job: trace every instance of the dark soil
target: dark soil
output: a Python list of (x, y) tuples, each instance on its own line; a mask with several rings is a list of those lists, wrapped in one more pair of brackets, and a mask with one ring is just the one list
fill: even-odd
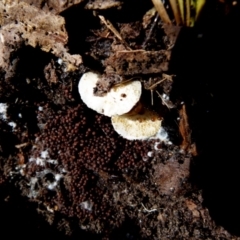
[[(240, 213), (238, 188), (239, 178), (238, 169), (237, 126), (237, 80), (239, 76), (238, 57), (240, 53), (238, 28), (239, 24), (239, 6), (228, 7), (215, 3), (207, 7), (199, 24), (193, 28), (166, 27), (155, 15), (144, 21), (143, 16), (152, 6), (151, 1), (138, 1), (132, 0), (123, 3), (122, 7), (94, 11), (84, 9), (86, 2), (66, 9), (60, 15), (64, 17), (69, 38), (67, 46), (70, 54), (80, 54), (84, 62), (72, 72), (54, 54), (44, 52), (38, 47), (31, 47), (24, 43), (11, 46), (13, 50), (8, 61), (11, 74), (2, 68), (0, 78), (0, 103), (8, 104), (6, 119), (0, 112), (0, 222), (3, 240), (17, 235), (26, 239), (38, 238), (83, 239), (146, 239), (240, 239), (240, 228), (238, 218)], [(122, 80), (137, 79), (142, 80), (143, 90), (142, 101), (145, 106), (155, 111), (164, 119), (162, 137), (167, 131), (168, 137), (163, 140), (154, 138), (144, 141), (131, 141), (124, 139), (114, 131), (110, 119), (91, 110), (82, 102), (78, 92), (78, 83), (81, 76), (88, 71), (94, 71), (105, 76), (104, 82), (109, 78), (109, 86), (99, 89), (105, 93), (113, 85), (112, 76)], [(96, 15), (102, 15), (118, 30), (123, 40), (119, 40)], [(15, 123), (16, 127), (11, 127), (11, 122)]]

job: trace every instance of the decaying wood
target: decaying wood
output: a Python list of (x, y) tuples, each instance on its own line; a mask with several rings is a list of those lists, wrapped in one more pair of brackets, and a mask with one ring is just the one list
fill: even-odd
[(111, 66), (116, 73), (120, 75), (129, 75), (144, 74), (161, 73), (168, 70), (168, 62), (170, 58), (170, 52), (165, 50), (155, 51), (151, 51), (137, 50), (129, 51), (125, 50), (127, 51), (119, 51), (109, 57), (104, 63), (105, 66)]
[(181, 149), (182, 149), (191, 153), (195, 156), (197, 155), (197, 152), (195, 143), (192, 143), (191, 136), (191, 130), (189, 125), (188, 118), (186, 111), (186, 107), (183, 103), (182, 107), (179, 112), (180, 119), (179, 126), (179, 131), (181, 135), (183, 140), (182, 139)]

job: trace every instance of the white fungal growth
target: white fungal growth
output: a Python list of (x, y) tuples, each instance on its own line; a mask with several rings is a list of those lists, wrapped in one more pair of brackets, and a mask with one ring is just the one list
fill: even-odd
[(55, 174), (55, 180), (58, 181), (63, 177), (61, 174)]
[(7, 118), (7, 114), (6, 116), (7, 112), (7, 104), (5, 103), (0, 103), (0, 118), (3, 118), (1, 119), (6, 120)]
[(41, 166), (45, 166), (45, 160), (40, 158), (31, 158), (30, 157), (29, 162), (36, 162), (36, 164)]
[(54, 190), (56, 187), (58, 183), (57, 181), (54, 182), (49, 184), (47, 187), (49, 190)]
[(156, 151), (160, 150), (160, 146), (161, 146), (160, 142), (156, 142), (155, 141), (154, 148)]
[(46, 150), (44, 151), (42, 151), (41, 154), (41, 158), (45, 159), (49, 157), (48, 151)]
[(147, 153), (148, 157), (153, 157), (154, 153), (151, 151), (150, 151)]
[(14, 122), (10, 122), (7, 124), (13, 128), (14, 131), (14, 128), (18, 125)]
[(55, 164), (55, 165), (59, 162), (56, 160), (50, 159), (45, 161), (51, 164)]
[[(31, 157), (29, 160), (29, 162), (35, 162), (37, 165), (42, 166), (46, 166), (46, 163), (53, 164), (54, 164), (54, 165), (58, 163), (58, 161), (53, 159), (50, 159), (49, 153), (48, 150), (45, 150), (41, 152), (39, 157)], [(34, 147), (33, 148), (34, 150)]]
[(81, 202), (80, 204), (81, 208), (87, 210), (88, 211), (92, 211), (93, 203), (87, 200), (88, 201)]
[(62, 65), (63, 63), (63, 59), (59, 58), (58, 59), (57, 61), (59, 65)]
[(166, 130), (162, 127), (161, 127), (154, 138), (157, 139), (159, 139), (161, 141), (168, 141), (168, 134)]
[(36, 189), (36, 185), (38, 181), (38, 178), (37, 177), (33, 177), (30, 179), (30, 183), (28, 185), (30, 186), (30, 190), (28, 196), (30, 198), (36, 198), (38, 195), (38, 191)]

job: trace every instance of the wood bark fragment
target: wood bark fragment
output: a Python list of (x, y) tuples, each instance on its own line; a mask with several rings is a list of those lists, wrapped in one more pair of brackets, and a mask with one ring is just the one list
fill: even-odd
[(197, 155), (197, 151), (195, 143), (192, 143), (191, 136), (191, 130), (189, 125), (188, 118), (186, 110), (186, 107), (183, 103), (182, 107), (179, 112), (180, 119), (179, 126), (179, 131), (181, 135), (183, 140), (182, 139), (181, 149), (190, 153), (194, 155), (195, 156)]
[(119, 51), (114, 54), (107, 59), (105, 60), (104, 65), (107, 66), (111, 66), (111, 70), (112, 68), (117, 74), (122, 75), (131, 75), (142, 74), (161, 73), (168, 70), (168, 64), (170, 57), (170, 51), (163, 50), (157, 51), (153, 51), (137, 50), (129, 51), (125, 50), (127, 51)]

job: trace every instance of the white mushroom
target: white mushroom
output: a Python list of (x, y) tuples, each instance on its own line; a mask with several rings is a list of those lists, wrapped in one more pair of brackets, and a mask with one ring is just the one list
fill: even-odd
[(126, 114), (121, 116), (112, 116), (111, 121), (112, 119), (112, 124), (116, 132), (120, 135), (126, 139), (131, 140), (144, 140), (149, 138), (155, 136), (161, 127), (161, 123), (162, 121), (160, 117), (154, 112), (147, 109), (144, 109), (142, 112), (134, 115), (130, 115)]
[(81, 98), (86, 105), (90, 108), (98, 112), (99, 113), (110, 117), (116, 115), (121, 115), (126, 113), (130, 111), (136, 104), (139, 100), (142, 92), (141, 83), (140, 81), (133, 81), (113, 87), (112, 87), (110, 91), (103, 96), (94, 96), (94, 89), (96, 86), (97, 82), (100, 78), (98, 74), (91, 72), (86, 72), (81, 78), (78, 87)]

